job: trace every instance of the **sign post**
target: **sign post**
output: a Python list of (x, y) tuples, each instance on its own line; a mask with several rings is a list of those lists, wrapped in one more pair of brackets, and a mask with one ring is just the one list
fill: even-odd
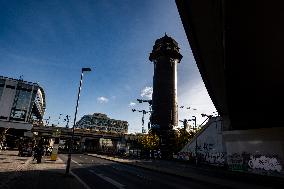
[(55, 141), (53, 145), (53, 147), (51, 155), (51, 160), (56, 161), (57, 157), (59, 144), (59, 140), (61, 132), (61, 130), (59, 129), (55, 129), (57, 130), (53, 131), (52, 137), (54, 137)]

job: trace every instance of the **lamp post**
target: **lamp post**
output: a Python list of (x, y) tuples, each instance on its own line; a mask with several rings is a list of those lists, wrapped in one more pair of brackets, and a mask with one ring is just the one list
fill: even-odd
[(136, 100), (140, 103), (146, 102), (149, 103), (150, 107), (152, 104), (152, 100), (146, 100), (142, 99), (138, 99)]
[(183, 123), (183, 128), (186, 132), (187, 128), (188, 121), (191, 121), (186, 119), (185, 119), (183, 120), (178, 120)]
[(146, 111), (147, 110), (140, 110), (132, 109), (132, 112), (139, 111), (137, 112), (142, 112), (142, 133), (146, 133), (145, 129), (144, 128), (144, 115), (150, 112)]
[(195, 142), (196, 140), (195, 145), (195, 156), (196, 154), (195, 159), (195, 163), (197, 167), (198, 161), (197, 146), (197, 136), (198, 138), (197, 133), (197, 129), (196, 120), (196, 116), (191, 116), (194, 118), (192, 120), (194, 121), (195, 129), (195, 136), (196, 134)]
[(206, 117), (206, 118), (201, 125), (201, 126), (209, 119), (213, 117), (213, 115), (209, 115), (202, 113), (204, 114), (201, 114), (202, 117)]
[(151, 127), (152, 129), (152, 121), (151, 123), (152, 118), (151, 120), (152, 114), (152, 100), (138, 99), (136, 100), (140, 103), (142, 103), (147, 102), (149, 105), (149, 111), (150, 115), (148, 125), (148, 131)]
[(50, 118), (50, 115), (47, 119), (43, 119), (45, 120), (45, 126), (48, 126)]
[(74, 119), (72, 130), (71, 146), (69, 148), (68, 158), (67, 163), (66, 170), (66, 174), (69, 174), (70, 170), (71, 156), (72, 151), (73, 151), (74, 135), (74, 130), (76, 129), (74, 129), (76, 121), (76, 119), (78, 108), (80, 95), (82, 83), (83, 77), (83, 73), (85, 72), (89, 72), (92, 70), (89, 68), (82, 68), (81, 73), (80, 83), (79, 86), (77, 99), (76, 106), (75, 114)]
[(192, 119), (194, 122), (195, 130), (197, 130), (196, 120), (196, 116), (191, 116), (194, 118)]
[(59, 122), (62, 114), (60, 112), (59, 116), (57, 126), (59, 126)]
[(66, 120), (66, 126), (64, 127), (69, 128), (69, 126), (70, 116), (68, 115), (66, 115), (66, 119), (64, 119), (64, 123)]

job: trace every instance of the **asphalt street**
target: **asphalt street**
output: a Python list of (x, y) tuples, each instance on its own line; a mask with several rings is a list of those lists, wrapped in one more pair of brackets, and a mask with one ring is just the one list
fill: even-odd
[[(86, 188), (107, 189), (121, 188), (122, 189), (143, 189), (147, 188), (148, 189), (153, 188), (157, 189), (161, 188), (166, 189), (186, 189), (209, 188), (221, 188), (219, 186), (192, 180), (189, 179), (148, 170), (141, 168), (129, 165), (119, 163), (82, 154), (73, 154), (71, 168), (73, 173), (86, 184)], [(59, 157), (66, 162), (68, 156), (61, 154)]]

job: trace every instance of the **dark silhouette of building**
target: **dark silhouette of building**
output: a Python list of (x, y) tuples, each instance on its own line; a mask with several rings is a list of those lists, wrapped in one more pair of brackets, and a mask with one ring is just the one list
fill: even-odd
[(156, 41), (152, 51), (149, 56), (149, 60), (154, 63), (153, 89), (152, 100), (152, 111), (151, 120), (153, 129), (160, 135), (160, 140), (162, 156), (163, 158), (167, 158), (171, 156), (170, 151), (171, 137), (170, 137), (173, 133), (173, 127), (178, 125), (177, 98), (177, 63), (179, 63), (182, 58), (182, 56), (179, 51), (178, 43), (173, 39), (165, 34), (165, 36), (157, 40)]

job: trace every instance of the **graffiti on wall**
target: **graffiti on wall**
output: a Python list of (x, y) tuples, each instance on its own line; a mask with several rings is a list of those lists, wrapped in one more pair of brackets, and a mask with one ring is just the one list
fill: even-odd
[(282, 167), (276, 156), (271, 157), (273, 156), (256, 155), (252, 155), (248, 153), (244, 152), (241, 154), (235, 153), (227, 156), (227, 163), (229, 168), (233, 171), (250, 171), (255, 170), (257, 173), (260, 170), (266, 171), (261, 173), (263, 173), (267, 172), (268, 171), (274, 171), (281, 172), (282, 168)]
[(210, 153), (206, 152), (208, 153), (202, 154), (202, 155), (204, 159), (207, 163), (219, 165), (223, 165), (225, 162), (225, 154), (222, 152)]
[(188, 151), (181, 151), (183, 152), (179, 152), (178, 155), (178, 159), (187, 160), (191, 159), (192, 157), (193, 159), (193, 155), (192, 152)]
[[(214, 144), (210, 143), (203, 143), (199, 145), (197, 145), (197, 154), (199, 162), (208, 163), (214, 165), (216, 165), (221, 166), (225, 164), (225, 153), (223, 152), (216, 152), (214, 148)], [(194, 159), (195, 157), (195, 146), (194, 146), (191, 148), (186, 149), (186, 151), (182, 151), (178, 153), (178, 158), (180, 159), (187, 160)]]
[[(203, 150), (204, 151), (209, 151), (213, 149), (214, 144), (208, 143), (203, 143), (203, 148), (202, 146)], [(201, 148), (201, 146), (197, 146), (199, 147), (200, 150)]]
[(281, 172), (282, 168), (281, 164), (278, 161), (275, 157), (271, 157), (261, 156), (260, 157), (250, 156), (250, 159), (248, 163), (249, 167), (253, 169), (264, 169), (266, 171), (274, 171)]
[(199, 158), (199, 161), (206, 163), (213, 164), (211, 165), (216, 165), (221, 166), (219, 165), (224, 165), (225, 161), (225, 154), (222, 152), (216, 152), (214, 148), (214, 144), (212, 143), (206, 143), (206, 142), (197, 147), (197, 150)]
[(227, 162), (229, 169), (231, 169), (233, 171), (246, 171), (248, 168), (248, 163), (250, 155), (247, 153), (243, 152), (242, 154), (235, 153), (227, 156)]

